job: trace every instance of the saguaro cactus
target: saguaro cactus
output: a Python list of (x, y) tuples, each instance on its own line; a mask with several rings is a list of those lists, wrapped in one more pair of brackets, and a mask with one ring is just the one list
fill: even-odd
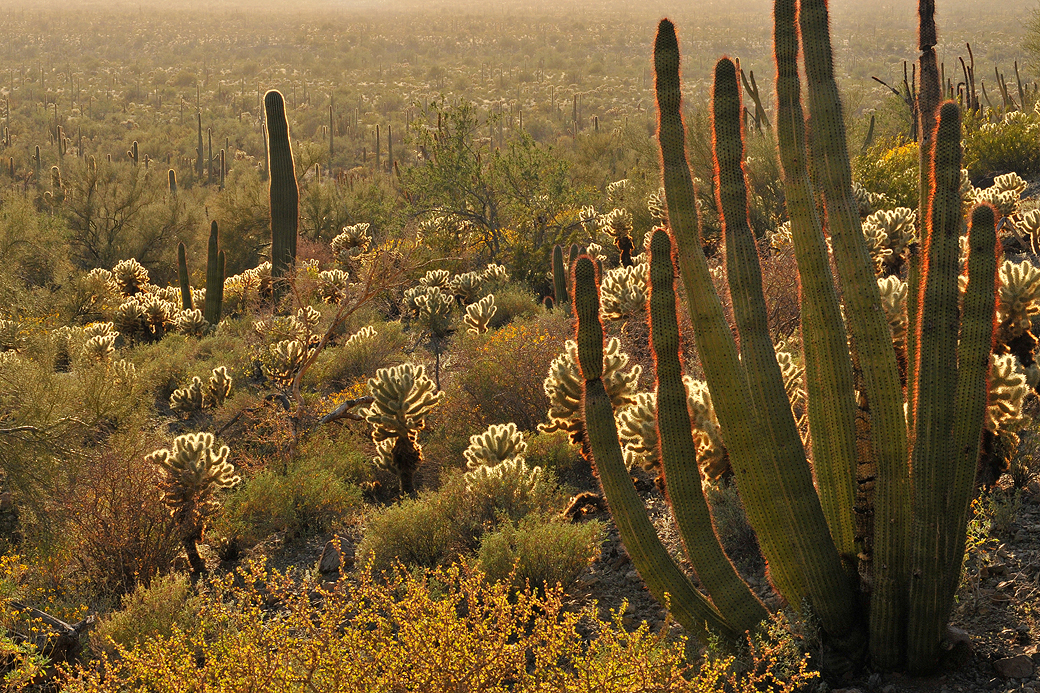
[[(814, 168), (819, 173), (839, 276), (871, 421), (870, 453), (877, 462), (875, 561), (869, 618), (858, 608), (852, 514), (856, 421), (850, 350), (805, 167), (807, 148), (799, 94), (794, 0), (777, 0), (775, 12), (781, 157), (802, 288), (803, 338), (814, 466), (810, 470), (766, 325), (761, 275), (747, 216), (739, 88), (734, 64), (724, 59), (717, 64), (713, 97), (713, 127), (718, 201), (724, 227), (729, 283), (741, 346), (727, 325), (698, 238), (695, 200), (685, 150), (678, 77), (678, 46), (671, 22), (661, 22), (655, 48), (659, 127), (668, 216), (700, 358), (739, 487), (776, 588), (795, 606), (809, 599), (832, 652), (842, 655), (823, 663), (834, 668), (862, 663), (868, 650), (877, 667), (925, 671), (935, 665), (963, 554), (964, 526), (977, 457), (986, 398), (986, 374), (993, 328), (995, 261), (993, 210), (984, 206), (973, 213), (967, 291), (958, 314), (959, 114), (955, 103), (942, 105), (929, 170), (929, 212), (926, 218), (916, 356), (908, 416), (889, 329), (852, 189), (839, 102), (831, 71), (825, 1), (802, 0), (799, 13), (816, 137)], [(625, 472), (618, 435), (604, 384), (603, 335), (593, 259), (579, 257), (573, 273), (586, 430), (607, 499), (632, 560), (655, 595), (669, 594), (676, 618), (695, 634), (710, 629), (727, 635), (741, 632), (763, 612), (718, 555), (700, 565), (716, 547), (690, 450), (688, 413), (678, 357), (671, 238), (659, 229), (651, 240), (651, 326), (657, 366), (657, 432), (670, 501), (691, 561), (713, 601), (693, 589), (661, 546)]]
[(284, 292), (284, 282), (279, 281), (292, 271), (295, 265), (299, 211), (299, 190), (296, 177), (283, 96), (277, 90), (270, 90), (264, 97), (267, 127), (270, 174), (270, 197), (272, 240), (271, 247), (272, 278), (276, 302)]

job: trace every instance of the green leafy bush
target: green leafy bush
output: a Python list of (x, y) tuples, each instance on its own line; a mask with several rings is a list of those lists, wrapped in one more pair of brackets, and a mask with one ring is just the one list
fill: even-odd
[(558, 584), (566, 588), (585, 570), (598, 553), (603, 536), (603, 525), (596, 521), (574, 524), (559, 520), (531, 516), (517, 524), (503, 523), (497, 531), (483, 535), (478, 555), (478, 563), (491, 581), (511, 581), (512, 587), (521, 587), (527, 584), (537, 589)]
[(276, 532), (284, 532), (289, 536), (325, 530), (347, 517), (362, 505), (361, 492), (315, 458), (303, 458), (283, 474), (271, 469), (265, 469), (242, 483), (239, 489), (232, 493), (226, 501), (223, 515), (215, 523), (216, 529), (226, 536), (237, 538), (249, 546)]
[(188, 576), (180, 572), (154, 578), (148, 586), (140, 585), (131, 593), (124, 596), (120, 608), (101, 619), (91, 636), (91, 646), (95, 653), (114, 654), (117, 648), (130, 649), (143, 643), (148, 638), (169, 637), (175, 627), (182, 629), (189, 628), (195, 621), (195, 604), (192, 598), (192, 587)]
[(855, 181), (871, 193), (882, 194), (892, 201), (892, 206), (902, 206), (914, 209), (918, 206), (918, 194), (919, 146), (914, 142), (905, 143), (899, 140), (886, 139), (878, 141), (854, 159), (853, 168)]
[(1010, 172), (1015, 172), (1024, 177), (1040, 174), (1040, 117), (1035, 113), (1011, 112), (998, 122), (989, 122), (982, 116), (966, 110), (964, 118), (963, 164), (972, 178)]

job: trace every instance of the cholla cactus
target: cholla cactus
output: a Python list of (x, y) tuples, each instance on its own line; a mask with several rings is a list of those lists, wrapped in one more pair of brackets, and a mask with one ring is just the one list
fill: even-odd
[(656, 419), (656, 394), (651, 392), (641, 392), (636, 395), (634, 403), (617, 412), (616, 419), (619, 436), (624, 448), (624, 457), (626, 465), (630, 468), (637, 465), (658, 477), (661, 472), (658, 451), (658, 439)]
[(266, 356), (262, 361), (261, 366), (262, 370), (267, 377), (280, 385), (287, 386), (291, 383), (296, 373), (301, 367), (306, 356), (306, 348), (303, 342), (295, 340), (283, 340), (271, 345)]
[(108, 361), (116, 350), (114, 344), (117, 337), (113, 334), (99, 335), (92, 337), (85, 342), (80, 353), (82, 359), (86, 361), (97, 362), (101, 362)]
[(998, 295), (997, 317), (999, 325), (998, 339), (1006, 344), (1030, 330), (1032, 318), (1040, 313), (1040, 270), (1027, 262), (1015, 263), (1011, 261), (1004, 261), (1001, 266), (999, 272), (1000, 287)]
[(878, 254), (872, 246), (871, 254), (879, 264), (878, 274), (898, 274), (905, 259), (907, 250), (910, 245), (917, 242), (916, 219), (916, 211), (906, 207), (898, 207), (891, 210), (879, 210), (869, 215), (863, 222), (863, 230), (869, 241), (873, 244), (873, 238), (883, 238), (881, 245), (885, 252)]
[[(472, 492), (476, 489), (489, 489), (489, 487), (497, 487), (503, 489), (513, 489), (515, 493), (522, 489), (527, 491), (522, 495), (530, 495), (541, 481), (542, 475), (542, 468), (538, 466), (528, 466), (522, 456), (506, 460), (494, 466), (478, 466), (465, 474), (468, 492)], [(496, 493), (495, 497), (501, 497), (502, 493)]]
[(444, 336), (450, 330), (450, 320), (451, 312), (454, 302), (450, 295), (437, 286), (431, 286), (424, 294), (417, 296), (414, 301), (416, 306), (418, 319), (423, 322), (429, 331), (436, 336)]
[(482, 274), (475, 272), (467, 272), (453, 277), (450, 283), (452, 294), (457, 298), (465, 305), (469, 305), (474, 303), (478, 300), (483, 289), (484, 282), (484, 278)]
[(233, 378), (228, 374), (226, 366), (220, 366), (213, 369), (210, 377), (208, 381), (204, 397), (208, 406), (219, 406), (223, 404), (226, 399), (230, 394), (233, 384)]
[(1034, 254), (1040, 254), (1040, 222), (1040, 209), (1034, 209), (1021, 214), (1016, 223), (1017, 230), (1027, 233), (1030, 238), (1030, 244)]
[(490, 263), (481, 274), (482, 278), (486, 285), (493, 286), (499, 286), (508, 281), (509, 277), (508, 273), (505, 267), (495, 263)]
[(241, 479), (234, 472), (234, 467), (228, 460), (230, 449), (226, 446), (215, 449), (215, 439), (212, 433), (197, 433), (178, 436), (174, 441), (172, 449), (158, 449), (146, 457), (146, 461), (159, 466), (165, 473), (163, 484), (163, 500), (172, 511), (174, 519), (180, 530), (183, 543), (193, 572), (197, 574), (205, 572), (205, 566), (197, 552), (197, 541), (201, 540), (206, 520), (219, 506), (217, 491), (236, 485)]
[(647, 204), (647, 208), (650, 214), (655, 220), (664, 221), (666, 214), (665, 189), (661, 186), (656, 193), (652, 193), (648, 195)]
[(989, 376), (989, 398), (986, 413), (985, 428), (996, 435), (1006, 432), (1012, 432), (1022, 427), (1030, 418), (1022, 413), (1023, 402), (1029, 390), (1026, 377), (1014, 356), (1010, 354), (1003, 355), (991, 355), (991, 366)]
[(527, 449), (527, 445), (522, 432), (518, 431), (515, 423), (510, 422), (506, 424), (492, 424), (485, 432), (471, 435), (469, 447), (463, 453), (467, 463), (467, 467), (471, 470), (481, 467), (492, 467), (508, 460), (518, 459), (523, 461), (523, 456)]
[(112, 322), (92, 322), (83, 327), (83, 331), (86, 337), (90, 338), (98, 336), (106, 336), (111, 335), (117, 338), (119, 333), (116, 331)]
[(427, 287), (420, 285), (403, 290), (403, 302), (407, 310), (413, 317), (419, 315), (419, 307), (417, 301), (418, 298), (427, 294), (429, 290)]
[(1000, 217), (1012, 217), (1018, 210), (1020, 193), (1014, 186), (1007, 188), (999, 187), (995, 184), (991, 187), (975, 191), (973, 199), (975, 204), (989, 203), (994, 207)]
[(116, 264), (112, 271), (112, 275), (118, 289), (123, 296), (132, 296), (143, 291), (149, 280), (149, 274), (146, 268), (135, 259), (131, 258)]
[[(550, 404), (548, 424), (540, 424), (537, 429), (544, 433), (566, 430), (574, 444), (582, 444), (584, 440), (584, 424), (581, 400), (583, 384), (577, 361), (577, 343), (569, 339), (565, 344), (565, 351), (551, 362), (548, 376), (542, 384)], [(620, 350), (620, 340), (611, 337), (604, 350), (602, 379), (615, 411), (634, 402), (642, 369), (640, 365), (634, 365), (628, 372), (623, 372), (629, 361), (628, 355)]]
[(0, 352), (8, 352), (6, 351), (21, 352), (27, 346), (27, 340), (19, 323), (13, 320), (0, 319)]
[(195, 376), (189, 384), (182, 388), (177, 389), (171, 394), (170, 401), (171, 409), (176, 412), (187, 413), (191, 413), (202, 409), (204, 405), (204, 387), (200, 377)]
[(374, 338), (377, 334), (375, 327), (368, 325), (370, 326), (364, 326), (355, 333), (345, 342), (345, 346), (357, 344), (364, 340)]
[(359, 259), (367, 252), (372, 240), (369, 230), (370, 226), (368, 223), (361, 223), (344, 227), (341, 233), (332, 240), (331, 247), (341, 265), (353, 272), (357, 272)]
[(431, 270), (427, 271), (424, 277), (419, 280), (419, 285), (427, 289), (434, 288), (438, 288), (446, 291), (450, 290), (450, 274), (447, 270), (439, 269), (437, 270)]
[[(255, 268), (237, 275), (233, 275), (226, 278), (224, 283), (223, 310), (234, 312), (242, 310), (246, 305), (259, 302), (261, 295), (261, 277)], [(194, 301), (195, 290), (193, 288), (192, 292)]]
[(1016, 196), (1020, 196), (1024, 192), (1027, 187), (1027, 183), (1016, 173), (1012, 172), (1006, 174), (995, 176), (992, 188), (1000, 192), (1013, 192)]
[(467, 332), (478, 335), (488, 332), (490, 321), (497, 312), (497, 307), (495, 304), (495, 298), (493, 294), (489, 294), (475, 303), (467, 306), (464, 321), (468, 328)]
[(586, 249), (586, 254), (593, 258), (600, 266), (607, 261), (607, 257), (602, 246), (596, 243), (590, 243)]
[(132, 391), (137, 379), (136, 368), (133, 362), (126, 359), (121, 359), (111, 363), (111, 373), (113, 381), (116, 385), (128, 391)]
[(78, 282), (78, 291), (87, 304), (100, 305), (109, 302), (120, 292), (111, 271), (101, 268), (94, 268)]
[(349, 286), (349, 276), (345, 271), (338, 269), (331, 269), (333, 270), (323, 271), (318, 274), (317, 290), (319, 296), (325, 303), (334, 304), (341, 302), (346, 297)]
[(622, 266), (609, 271), (604, 274), (601, 286), (601, 314), (605, 320), (618, 320), (625, 319), (645, 311), (649, 297), (648, 278), (648, 266), (645, 262), (628, 266)]
[(309, 330), (313, 330), (318, 324), (321, 318), (321, 313), (312, 307), (308, 306), (298, 309), (295, 316), (296, 321), (302, 326)]
[(687, 403), (691, 418), (695, 442), (697, 446), (697, 461), (703, 475), (711, 480), (717, 479), (729, 470), (728, 454), (723, 441), (707, 383), (685, 375), (683, 379), (687, 393)]
[(895, 276), (888, 276), (877, 280), (881, 296), (882, 307), (889, 325), (894, 346), (900, 351), (905, 350), (908, 323), (907, 306), (907, 284)]
[(120, 332), (132, 340), (140, 340), (152, 335), (149, 327), (148, 316), (142, 304), (137, 300), (132, 298), (123, 302), (116, 310), (113, 317), (113, 322)]
[(210, 325), (204, 318), (201, 309), (192, 309), (181, 311), (174, 320), (174, 324), (178, 333), (193, 336), (201, 336), (205, 334), (209, 331)]
[(608, 184), (606, 188), (608, 202), (614, 205), (620, 205), (626, 193), (630, 187), (628, 179), (622, 179)]
[(606, 232), (612, 237), (616, 239), (626, 236), (630, 237), (633, 229), (633, 221), (631, 213), (627, 209), (621, 208), (615, 208), (610, 212), (602, 216), (600, 220), (600, 229)]
[(189, 414), (207, 408), (215, 407), (221, 405), (230, 394), (233, 384), (233, 380), (227, 372), (226, 366), (221, 366), (213, 369), (208, 382), (204, 384), (200, 377), (195, 376), (188, 385), (174, 391), (170, 398), (171, 409), (177, 412)]
[[(414, 473), (422, 461), (422, 452), (418, 442), (418, 434), (425, 426), (425, 418), (440, 401), (442, 394), (436, 392), (434, 382), (426, 376), (423, 366), (406, 363), (394, 367), (377, 370), (376, 377), (369, 380), (368, 385), (374, 401), (370, 407), (359, 412), (372, 426), (372, 439), (381, 451), (374, 461), (393, 471), (399, 479), (401, 493), (412, 494)], [(392, 446), (387, 441), (394, 440)]]
[(592, 205), (581, 207), (578, 214), (578, 219), (587, 233), (592, 234), (599, 228), (601, 216)]

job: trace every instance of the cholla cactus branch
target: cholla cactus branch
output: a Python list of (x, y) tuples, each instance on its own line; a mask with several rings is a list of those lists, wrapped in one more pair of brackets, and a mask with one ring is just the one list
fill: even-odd
[(483, 298), (467, 307), (464, 321), (468, 328), (469, 333), (478, 335), (486, 333), (489, 327), (489, 323), (497, 311), (493, 294), (489, 294)]

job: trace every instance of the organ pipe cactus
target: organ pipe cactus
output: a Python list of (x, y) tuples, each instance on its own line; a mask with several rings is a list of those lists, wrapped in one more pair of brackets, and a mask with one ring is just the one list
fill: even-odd
[[(960, 224), (960, 119), (956, 103), (939, 108), (927, 176), (930, 192), (923, 227), (923, 263), (907, 289), (920, 295), (908, 416), (897, 360), (853, 190), (840, 103), (834, 81), (825, 0), (802, 0), (796, 16), (794, 0), (776, 0), (774, 15), (778, 93), (778, 139), (801, 287), (805, 376), (813, 465), (810, 469), (768, 329), (757, 252), (747, 221), (739, 86), (734, 65), (724, 58), (716, 67), (713, 101), (713, 141), (729, 281), (740, 346), (725, 319), (700, 243), (694, 193), (686, 155), (680, 104), (679, 53), (673, 25), (662, 20), (654, 48), (661, 148), (669, 230), (655, 230), (651, 243), (651, 326), (657, 365), (657, 427), (669, 496), (689, 557), (712, 600), (695, 590), (661, 544), (629, 480), (604, 380), (603, 341), (596, 267), (584, 256), (573, 267), (585, 424), (597, 470), (626, 548), (651, 591), (668, 602), (677, 620), (700, 637), (711, 629), (726, 638), (752, 627), (764, 611), (718, 552), (702, 571), (703, 551), (717, 551), (695, 466), (686, 464), (692, 445), (679, 359), (672, 236), (700, 359), (744, 504), (778, 591), (793, 605), (809, 599), (832, 656), (823, 664), (833, 669), (863, 663), (868, 652), (877, 667), (925, 671), (935, 666), (962, 560), (965, 520), (981, 438), (995, 299), (995, 223), (991, 206), (973, 211), (964, 308), (958, 313), (958, 231)], [(858, 608), (853, 509), (856, 462), (856, 398), (848, 340), (805, 161), (808, 152), (798, 73), (799, 45), (803, 50), (815, 139), (812, 154), (862, 381), (860, 399), (869, 405), (871, 457), (876, 461), (875, 522), (869, 617)]]
[(398, 476), (401, 494), (410, 494), (414, 492), (414, 474), (423, 460), (421, 447), (418, 442), (418, 433), (425, 428), (425, 418), (440, 401), (442, 394), (435, 391), (435, 386), (432, 380), (426, 376), (423, 366), (406, 363), (394, 367), (377, 370), (376, 376), (368, 381), (369, 389), (374, 399), (373, 404), (360, 413), (372, 426), (372, 439), (379, 449), (376, 462), (392, 471)]
[(267, 127), (270, 177), (271, 240), (271, 272), (274, 299), (278, 301), (286, 287), (281, 282), (295, 267), (299, 213), (299, 190), (296, 177), (283, 96), (276, 89), (267, 92), (264, 98), (266, 123)]
[(214, 435), (210, 433), (185, 434), (175, 438), (172, 448), (157, 450), (146, 457), (146, 461), (160, 467), (165, 473), (163, 484), (164, 501), (173, 513), (174, 520), (179, 529), (192, 571), (197, 575), (205, 572), (205, 565), (198, 553), (197, 542), (202, 539), (206, 520), (219, 508), (218, 491), (236, 485), (241, 479), (234, 474), (234, 467), (228, 460), (230, 450), (226, 445), (216, 449)]
[(178, 278), (181, 296), (182, 306), (182, 310), (189, 311), (194, 308), (191, 292), (188, 270), (186, 260), (186, 249), (184, 243), (182, 242), (178, 244)]
[(567, 289), (567, 273), (564, 265), (563, 248), (558, 244), (553, 247), (552, 262), (552, 272), (554, 291), (554, 306), (560, 308), (569, 304), (569, 297)]
[(207, 322), (215, 326), (220, 322), (222, 309), (224, 282), (224, 270), (223, 251), (219, 250), (218, 226), (216, 221), (212, 221), (208, 243), (206, 290), (206, 294), (204, 306), (204, 317)]

